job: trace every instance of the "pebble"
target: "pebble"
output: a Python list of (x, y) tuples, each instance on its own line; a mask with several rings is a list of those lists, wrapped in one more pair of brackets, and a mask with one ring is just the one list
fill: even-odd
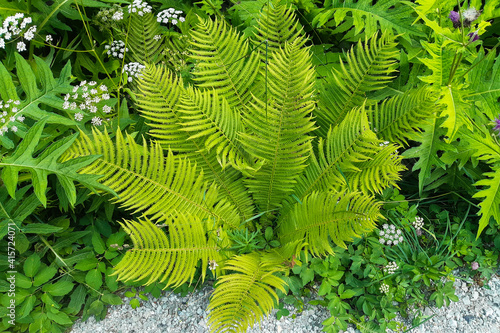
[[(98, 333), (102, 332), (111, 333), (131, 333), (135, 332), (148, 333), (164, 332), (179, 333), (209, 333), (206, 308), (212, 291), (211, 287), (207, 286), (201, 290), (185, 297), (181, 297), (168, 292), (158, 299), (150, 296), (150, 301), (141, 302), (142, 306), (134, 310), (129, 305), (130, 299), (124, 298), (125, 305), (111, 306), (105, 319), (98, 322), (92, 317), (85, 322), (77, 321), (69, 333)], [(408, 332), (413, 333), (495, 333), (500, 332), (500, 279), (498, 275), (493, 275), (487, 285), (491, 289), (485, 289), (458, 279), (455, 282), (456, 294), (460, 301), (441, 308), (429, 307), (422, 309), (416, 309), (425, 316), (432, 318), (421, 325)], [(329, 310), (321, 307), (307, 305), (302, 313), (297, 313), (296, 309), (289, 305), (284, 305), (290, 312), (290, 316), (276, 320), (275, 311), (260, 324), (249, 329), (247, 333), (320, 333), (324, 327), (320, 324), (330, 316)], [(398, 315), (397, 320), (405, 324), (408, 328), (412, 327), (412, 318), (404, 319)], [(353, 326), (349, 326), (345, 333), (360, 333)], [(292, 319), (294, 313), (296, 318)]]

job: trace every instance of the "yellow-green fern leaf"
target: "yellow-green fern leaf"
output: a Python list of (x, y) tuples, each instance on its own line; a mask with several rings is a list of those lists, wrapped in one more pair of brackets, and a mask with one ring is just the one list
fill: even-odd
[(118, 203), (137, 212), (142, 212), (154, 219), (165, 219), (180, 212), (195, 214), (201, 217), (210, 217), (226, 225), (238, 227), (240, 219), (231, 206), (223, 200), (217, 201), (217, 189), (215, 185), (210, 185), (204, 180), (203, 173), (189, 159), (176, 156), (169, 152), (165, 158), (162, 147), (158, 144), (154, 144), (150, 147), (136, 144), (130, 134), (125, 137), (118, 130), (116, 134), (116, 142), (112, 141), (108, 134), (94, 130), (92, 138), (82, 133), (80, 138), (65, 155), (66, 158), (91, 155), (103, 155), (89, 166), (82, 169), (79, 173), (102, 175), (100, 182), (114, 190), (119, 196)]
[(230, 163), (234, 167), (240, 169), (252, 169), (252, 163), (247, 161), (248, 156), (243, 150), (240, 143), (237, 139), (237, 135), (244, 132), (244, 128), (240, 115), (231, 108), (224, 97), (220, 97), (215, 89), (212, 93), (208, 90), (202, 91), (192, 87), (187, 89), (186, 93), (182, 95), (178, 109), (181, 114), (182, 124), (182, 130), (189, 133), (189, 140), (200, 138), (204, 141), (204, 145), (208, 151), (214, 149), (220, 165), (224, 168)]
[(234, 28), (227, 25), (224, 21), (204, 19), (200, 18), (200, 22), (191, 33), (192, 38), (191, 45), (192, 58), (196, 61), (194, 79), (198, 87), (217, 91), (219, 95), (224, 97), (232, 108), (239, 111), (245, 109), (247, 104), (250, 100), (252, 91), (256, 94), (254, 82), (259, 72), (259, 59), (258, 52), (251, 52), (248, 42), (243, 39)]
[(126, 252), (125, 256), (116, 266), (112, 275), (117, 275), (117, 280), (128, 281), (136, 281), (147, 279), (144, 285), (148, 285), (155, 282), (165, 282), (165, 288), (170, 286), (175, 287), (187, 282), (192, 282), (199, 263), (201, 260), (201, 276), (203, 282), (210, 259), (222, 263), (222, 258), (219, 253), (220, 248), (214, 243), (210, 244), (205, 233), (205, 222), (192, 215), (179, 214), (173, 219), (167, 219), (163, 225), (156, 225), (146, 218), (135, 221), (126, 220), (121, 224), (124, 229), (131, 237), (134, 247)]
[(162, 54), (164, 47), (162, 43), (154, 37), (158, 35), (162, 35), (160, 24), (153, 13), (145, 13), (141, 16), (137, 15), (130, 15), (130, 28), (127, 37), (127, 45), (131, 52), (126, 55), (133, 61), (145, 64), (152, 64), (159, 63), (164, 57)]
[(179, 123), (177, 111), (181, 96), (185, 91), (182, 80), (166, 68), (162, 66), (147, 65), (138, 81), (137, 105), (143, 117), (151, 122), (147, 124), (152, 128), (149, 133), (153, 137), (165, 148), (173, 150), (175, 152), (195, 152), (203, 147), (197, 147), (193, 142), (186, 140), (190, 137), (188, 133), (181, 131), (182, 127)]
[(305, 249), (317, 256), (334, 253), (330, 239), (337, 245), (346, 248), (345, 242), (361, 235), (374, 229), (376, 221), (383, 216), (379, 213), (380, 205), (374, 198), (358, 192), (345, 192), (334, 195), (327, 192), (314, 192), (303, 199), (302, 203), (296, 203), (291, 210), (279, 219), (279, 239), (282, 244), (302, 240), (306, 243)]
[(268, 100), (262, 100), (256, 97), (244, 119), (249, 131), (240, 135), (242, 143), (246, 150), (256, 157), (264, 161), (264, 165), (250, 178), (245, 181), (257, 204), (262, 211), (274, 209), (280, 206), (282, 202), (293, 190), (296, 180), (306, 166), (305, 162), (310, 154), (312, 137), (308, 135), (314, 130), (314, 123), (311, 117), (315, 104), (312, 98), (314, 72), (311, 66), (310, 55), (308, 49), (301, 48), (296, 44), (286, 44), (285, 48), (279, 52), (273, 53), (269, 66), (269, 77)]
[(307, 40), (304, 35), (303, 29), (296, 17), (293, 10), (283, 5), (279, 5), (276, 1), (272, 1), (272, 4), (264, 7), (257, 21), (254, 45), (259, 47), (261, 54), (265, 61), (266, 53), (269, 58), (272, 52), (276, 52), (281, 48), (285, 48), (285, 43), (290, 43), (295, 42), (298, 46), (303, 46)]
[(405, 169), (401, 164), (401, 159), (396, 152), (397, 146), (390, 144), (384, 144), (369, 128), (368, 118), (362, 106), (349, 112), (340, 124), (330, 129), (325, 139), (319, 138), (317, 151), (309, 159), (307, 168), (298, 180), (295, 193), (301, 200), (307, 195), (314, 191), (329, 191), (340, 192), (345, 190), (356, 191), (361, 191), (368, 194), (379, 192), (388, 185), (396, 185), (395, 181), (399, 179), (398, 172)]
[(273, 263), (263, 262), (259, 253), (252, 253), (247, 255), (236, 256), (227, 261), (223, 268), (227, 271), (234, 272), (218, 278), (215, 290), (211, 297), (208, 309), (210, 311), (208, 323), (212, 332), (246, 332), (247, 328), (254, 325), (270, 313), (278, 299), (275, 289), (285, 292), (283, 280), (272, 274), (286, 270), (284, 266)]
[(319, 127), (318, 132), (324, 138), (330, 126), (334, 126), (341, 122), (349, 111), (354, 107), (358, 107), (364, 103), (368, 93), (382, 89), (394, 77), (390, 75), (396, 70), (396, 58), (399, 52), (396, 47), (397, 43), (394, 41), (394, 37), (388, 33), (384, 33), (379, 39), (378, 34), (374, 34), (371, 38), (366, 40), (364, 45), (360, 42), (346, 54), (347, 64), (341, 61), (341, 71), (334, 70), (319, 87), (320, 92), (319, 107), (315, 113)]
[(204, 138), (192, 138), (196, 132), (190, 132), (185, 129), (183, 116), (186, 115), (180, 111), (181, 101), (186, 98), (187, 91), (183, 86), (182, 80), (162, 66), (156, 66), (147, 66), (138, 82), (138, 88), (141, 92), (137, 94), (137, 104), (142, 115), (151, 122), (147, 124), (152, 127), (150, 134), (157, 139), (164, 149), (171, 150), (176, 153), (185, 153), (188, 158), (203, 169), (206, 180), (215, 182), (219, 187), (221, 195), (225, 196), (226, 200), (234, 206), (236, 211), (244, 221), (253, 215), (254, 207), (250, 196), (243, 184), (241, 174), (232, 168), (221, 169), (216, 153), (207, 151)]

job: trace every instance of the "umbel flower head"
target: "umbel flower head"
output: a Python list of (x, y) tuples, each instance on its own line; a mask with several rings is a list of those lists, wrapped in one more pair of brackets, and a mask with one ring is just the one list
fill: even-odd
[(383, 230), (381, 230), (379, 234), (380, 238), (379, 241), (381, 244), (392, 245), (396, 245), (402, 242), (403, 241), (403, 237), (400, 229), (395, 229), (397, 228), (393, 225), (384, 224), (383, 226)]

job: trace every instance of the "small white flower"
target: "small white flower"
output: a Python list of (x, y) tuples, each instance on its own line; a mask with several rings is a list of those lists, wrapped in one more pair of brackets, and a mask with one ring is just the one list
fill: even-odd
[(161, 39), (161, 35), (155, 35), (153, 39), (157, 41), (159, 41)]
[(384, 238), (380, 238), (379, 241), (382, 245), (383, 244), (385, 243), (385, 239)]
[(110, 106), (106, 105), (104, 105), (102, 111), (105, 113), (109, 113), (113, 110), (112, 109)]
[(179, 20), (181, 22), (185, 22), (185, 18), (184, 17), (180, 17)]
[(123, 12), (121, 11), (117, 11), (113, 14), (112, 19), (112, 20), (117, 21), (119, 21), (123, 19)]
[(209, 269), (212, 271), (216, 269), (216, 267), (218, 267), (219, 266), (215, 260), (209, 260)]
[(99, 92), (95, 89), (91, 89), (90, 92), (90, 94), (94, 95), (98, 93)]
[(89, 112), (94, 113), (96, 113), (98, 109), (97, 108), (95, 105), (91, 105), (89, 108)]
[(97, 84), (95, 81), (91, 81), (87, 84), (90, 86), (93, 86)]
[(12, 113), (16, 113), (18, 110), (18, 108), (17, 107), (13, 107), (11, 110)]
[(176, 19), (172, 19), (172, 22), (171, 20), (172, 24), (176, 25), (178, 21)]
[(83, 114), (79, 113), (76, 113), (74, 116), (75, 120), (77, 121), (81, 121), (83, 118)]
[(103, 85), (101, 85), (100, 84), (99, 89), (104, 92), (107, 91), (107, 86)]
[(52, 43), (53, 41), (53, 37), (50, 35), (46, 35), (46, 38), (45, 39), (47, 43)]
[(63, 109), (69, 109), (70, 105), (69, 101), (65, 101), (63, 104)]
[(26, 49), (26, 45), (25, 43), (21, 41), (22, 42), (18, 42), (16, 46), (19, 53), (20, 52), (25, 51)]
[(17, 101), (13, 101), (13, 104), (16, 105), (20, 105), (20, 100), (15, 100)]
[(16, 117), (15, 116), (11, 116), (9, 119), (10, 122), (12, 122), (16, 121)]
[(71, 110), (75, 110), (77, 108), (77, 104), (74, 102), (70, 104), (70, 108)]
[(110, 95), (106, 93), (104, 94), (102, 94), (101, 98), (104, 100), (109, 100), (110, 99)]
[(12, 126), (11, 129), (11, 131), (16, 132), (17, 132), (18, 129), (17, 126)]
[(25, 119), (25, 117), (23, 116), (18, 116), (17, 119), (18, 122), (22, 123)]
[(93, 126), (100, 126), (102, 123), (102, 119), (99, 117), (96, 117), (92, 118), (91, 122)]
[(0, 38), (0, 48), (3, 48), (4, 50), (5, 46), (5, 42), (3, 38)]

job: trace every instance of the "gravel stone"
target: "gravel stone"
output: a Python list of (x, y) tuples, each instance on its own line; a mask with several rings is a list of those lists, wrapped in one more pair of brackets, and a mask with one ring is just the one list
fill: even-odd
[[(213, 289), (208, 286), (190, 295), (183, 297), (167, 292), (158, 299), (149, 296), (150, 300), (141, 302), (141, 306), (133, 310), (129, 305), (130, 299), (125, 297), (122, 305), (110, 307), (106, 318), (98, 322), (92, 317), (84, 322), (78, 320), (71, 329), (70, 333), (155, 333), (208, 333), (207, 317), (208, 313), (206, 309)], [(459, 301), (440, 308), (430, 307), (423, 309), (414, 309), (415, 313), (419, 312), (424, 316), (433, 317), (421, 325), (408, 332), (415, 333), (473, 333), (500, 332), (500, 277), (495, 274), (484, 288), (456, 279), (454, 284)], [(290, 311), (290, 316), (276, 320), (276, 310), (261, 323), (249, 329), (247, 333), (317, 333), (322, 332), (322, 322), (330, 317), (329, 311), (322, 307), (305, 304), (303, 313), (298, 313), (294, 307), (287, 305), (283, 306)], [(396, 320), (405, 324), (408, 328), (412, 327), (411, 318), (404, 319), (398, 315)], [(347, 330), (340, 333), (356, 333), (361, 332), (350, 325)], [(296, 318), (291, 318), (294, 313)]]

